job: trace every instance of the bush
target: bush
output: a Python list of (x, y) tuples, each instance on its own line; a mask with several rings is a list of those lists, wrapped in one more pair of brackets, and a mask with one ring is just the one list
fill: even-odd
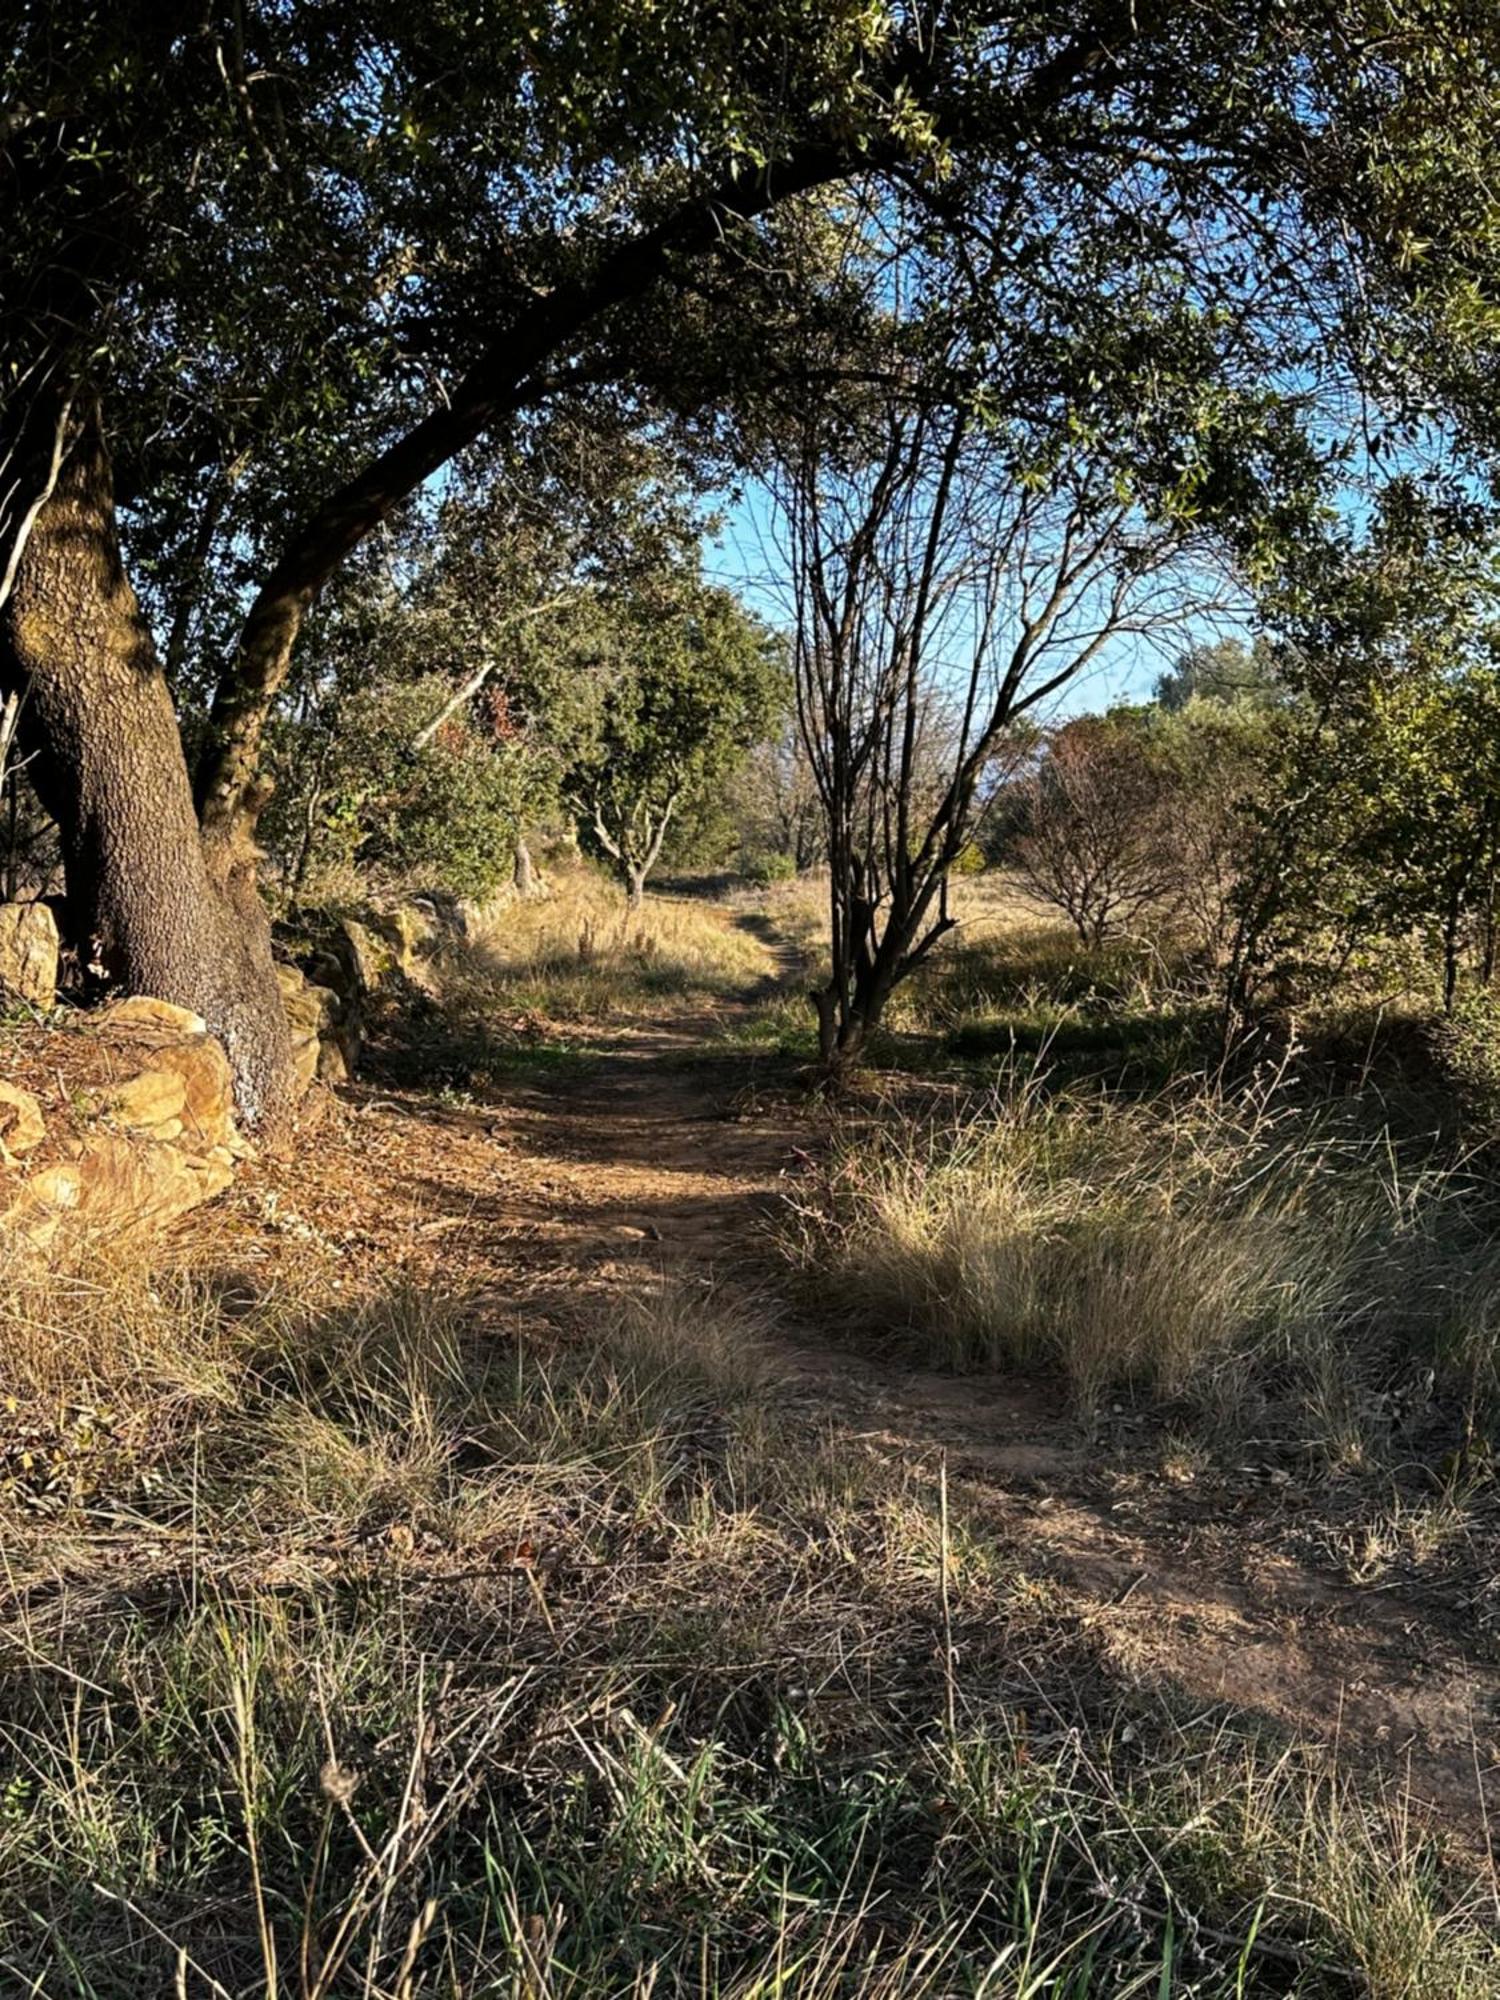
[(741, 872), (745, 880), (754, 886), (768, 887), (795, 879), (798, 872), (794, 857), (784, 852), (763, 852), (748, 857), (741, 863)]
[(311, 880), (354, 868), (381, 876), (421, 879), (423, 886), (481, 900), (509, 880), (522, 821), (536, 816), (538, 793), (545, 795), (550, 780), (536, 753), (521, 740), (484, 732), (465, 716), (456, 715), (419, 751), (412, 742), (452, 693), (439, 675), (410, 682), (371, 688), (349, 698), (334, 721), (282, 724), (274, 741), (274, 763), (278, 787), (265, 821), (265, 837), (289, 889), (300, 894)]

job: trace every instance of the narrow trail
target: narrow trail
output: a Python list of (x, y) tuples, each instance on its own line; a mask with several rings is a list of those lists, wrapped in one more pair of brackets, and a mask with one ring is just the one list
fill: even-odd
[[(1429, 1581), (1420, 1573), (1365, 1587), (1347, 1580), (1321, 1494), (1252, 1464), (1172, 1482), (1160, 1455), (1125, 1416), (1107, 1441), (1086, 1438), (1052, 1385), (997, 1375), (957, 1377), (900, 1365), (874, 1329), (870, 1342), (781, 1317), (767, 1337), (773, 1390), (795, 1413), (876, 1451), (932, 1469), (945, 1456), (959, 1503), (1065, 1600), (1123, 1686), (1168, 1688), (1196, 1705), (1232, 1704), (1336, 1751), (1343, 1764), (1377, 1772), (1482, 1848), (1500, 1810), (1500, 1576)], [(423, 1098), (371, 1103), (372, 1123), (418, 1120), (431, 1143), (408, 1149), (386, 1195), (410, 1211), (417, 1235), (437, 1238), (454, 1269), (475, 1249), (505, 1318), (577, 1326), (598, 1303), (668, 1281), (771, 1294), (778, 1274), (767, 1227), (815, 1141), (793, 1107), (745, 1100), (750, 1066), (741, 1051), (711, 1052), (714, 1025), (752, 1002), (752, 995), (705, 1012), (672, 1012), (612, 1029), (585, 1073), (542, 1085), (500, 1087), (483, 1110), (455, 1110)]]

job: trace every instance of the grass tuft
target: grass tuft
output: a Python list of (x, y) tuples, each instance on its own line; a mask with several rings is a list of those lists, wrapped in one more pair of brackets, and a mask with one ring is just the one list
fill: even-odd
[(1134, 1389), (1226, 1419), (1290, 1402), (1293, 1428), (1332, 1458), (1361, 1452), (1395, 1388), (1423, 1379), (1453, 1398), (1470, 1430), (1492, 1418), (1500, 1391), (1500, 1269), (1477, 1182), (1461, 1169), (1403, 1157), (1385, 1136), (1363, 1136), (1341, 1118), (1205, 1085), (1148, 1101), (1107, 1091), (1055, 1092), (1042, 1069), (1016, 1064), (983, 1104), (951, 1121), (852, 1129), (838, 1151), (826, 1196), (801, 1210), (797, 1254), (815, 1288), (913, 1333), (945, 1365), (1058, 1369), (1086, 1411), (1111, 1393)]
[[(587, 2000), (667, 1994), (724, 2000), (1264, 1994), (1492, 1992), (1496, 1950), (1464, 1883), (1421, 1829), (1227, 1723), (1182, 1725), (1145, 1697), (1123, 1712), (1082, 1646), (955, 1491), (779, 1409), (759, 1311), (696, 1285), (633, 1300), (584, 1345), (537, 1347), (473, 1321), (462, 1301), (395, 1289), (322, 1313), (204, 1283), (99, 1271), (56, 1294), (50, 1344), (12, 1350), (34, 1394), (109, 1393), (123, 1446), (112, 1478), (38, 1516), (19, 1489), (4, 1498), (11, 1615), (0, 1670), (0, 1965), (16, 1991), (118, 2000), (141, 1995)], [(160, 1390), (185, 1366), (187, 1387), (165, 1421)]]

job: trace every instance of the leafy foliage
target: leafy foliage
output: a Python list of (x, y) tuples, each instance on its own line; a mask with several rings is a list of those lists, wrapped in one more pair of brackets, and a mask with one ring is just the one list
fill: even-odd
[(506, 731), (503, 709), (485, 728), (468, 715), (451, 715), (429, 742), (417, 747), (415, 737), (442, 707), (449, 692), (446, 680), (429, 674), (409, 682), (377, 684), (354, 693), (341, 707), (332, 730), (325, 721), (281, 723), (273, 737), (272, 756), (286, 774), (266, 823), (267, 839), (288, 886), (299, 891), (312, 875), (355, 869), (481, 899), (511, 875), (515, 843), (535, 794), (539, 757), (524, 740)]
[(660, 855), (668, 829), (685, 799), (708, 797), (784, 713), (788, 691), (781, 647), (730, 593), (685, 576), (665, 603), (639, 597), (611, 604), (579, 633), (561, 671), (573, 676), (580, 691), (559, 728), (564, 796), (578, 814), (585, 838), (612, 863), (634, 900)]
[(1468, 506), (1456, 511), (1411, 488), (1392, 488), (1366, 540), (1346, 539), (1322, 579), (1316, 607), (1282, 646), (1283, 673), (1299, 694), (1284, 735), (1275, 796), (1262, 816), (1255, 866), (1242, 894), (1238, 997), (1245, 1003), (1259, 990), (1293, 992), (1323, 985), (1362, 962), (1367, 967), (1413, 947), (1438, 964), (1444, 1005), (1452, 1008), (1465, 955), (1485, 984), (1494, 970), (1493, 898), (1500, 853), (1500, 625), (1493, 549), (1487, 517)]
[(1269, 776), (1275, 718), (1253, 707), (1195, 698), (1179, 709), (1140, 707), (1078, 717), (1051, 732), (1000, 801), (994, 838), (997, 854), (1017, 866), (1033, 894), (1062, 911), (1086, 946), (1096, 947), (1118, 933), (1184, 931), (1213, 958), (1227, 945), (1233, 896), (1250, 847), (1249, 804), (1264, 798)]

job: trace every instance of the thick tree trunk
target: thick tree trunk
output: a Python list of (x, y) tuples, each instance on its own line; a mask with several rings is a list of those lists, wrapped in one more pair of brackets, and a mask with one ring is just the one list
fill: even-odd
[(152, 640), (120, 560), (108, 460), (96, 416), (87, 415), (21, 556), (13, 592), (0, 615), (0, 681), (26, 693), (22, 724), (38, 790), (60, 829), (69, 897), (79, 937), (100, 953), (107, 974), (129, 989), (188, 1007), (202, 1016), (229, 1052), (241, 1109), (249, 1120), (274, 1127), (289, 1117), (296, 1093), (288, 1033), (271, 957), (269, 923), (257, 889), (254, 851), (225, 837), (206, 843), (200, 835), (174, 709)]

